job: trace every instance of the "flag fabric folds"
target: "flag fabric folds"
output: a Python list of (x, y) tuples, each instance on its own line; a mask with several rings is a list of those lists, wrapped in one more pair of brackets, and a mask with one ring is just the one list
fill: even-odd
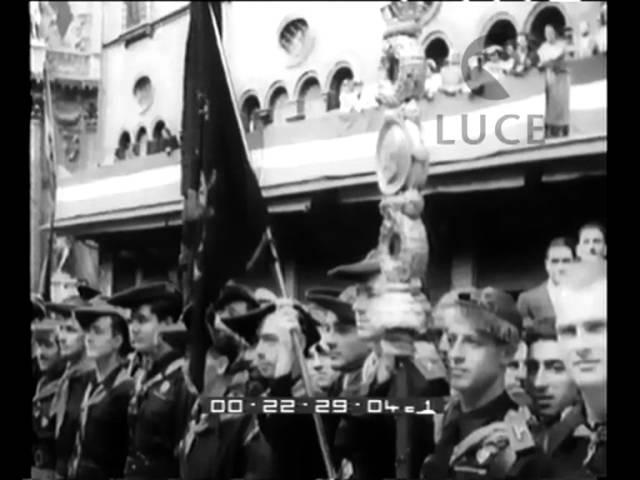
[(47, 250), (42, 268), (40, 283), (40, 292), (46, 300), (51, 300), (51, 284), (53, 247), (55, 235), (54, 230), (57, 180), (56, 176), (57, 170), (57, 127), (54, 120), (53, 103), (51, 87), (51, 79), (48, 72), (48, 61), (45, 60), (43, 71), (45, 89), (44, 94), (44, 143), (45, 161), (44, 170), (46, 174), (49, 193), (49, 210), (50, 217), (49, 224), (49, 237), (47, 243)]
[(181, 254), (182, 280), (186, 304), (192, 303), (193, 313), (190, 328), (190, 361), (189, 374), (194, 385), (201, 391), (205, 356), (210, 343), (204, 321), (206, 309), (216, 300), (221, 289), (229, 279), (242, 274), (261, 240), (267, 225), (267, 209), (249, 159), (236, 114), (233, 93), (214, 29), (212, 9), (220, 32), (221, 2), (190, 2), (190, 21), (185, 60), (182, 129), (182, 176), (181, 189), (184, 200)]

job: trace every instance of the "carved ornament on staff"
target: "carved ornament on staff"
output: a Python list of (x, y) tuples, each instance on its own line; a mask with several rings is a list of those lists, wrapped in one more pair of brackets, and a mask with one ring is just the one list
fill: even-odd
[(379, 206), (383, 218), (379, 233), (378, 244), (382, 289), (369, 305), (368, 316), (379, 329), (386, 332), (402, 331), (414, 334), (424, 332), (430, 318), (430, 304), (423, 292), (429, 257), (428, 235), (422, 219), (424, 200), (420, 191), (427, 185), (429, 154), (422, 137), (419, 102), (423, 94), (426, 75), (426, 64), (418, 38), (420, 27), (418, 23), (427, 2), (391, 2), (390, 10), (382, 10), (389, 27), (384, 35), (381, 68), (385, 75), (378, 96), (379, 103), (387, 109), (384, 122), (378, 136), (376, 154), (376, 167), (379, 189), (385, 196)]

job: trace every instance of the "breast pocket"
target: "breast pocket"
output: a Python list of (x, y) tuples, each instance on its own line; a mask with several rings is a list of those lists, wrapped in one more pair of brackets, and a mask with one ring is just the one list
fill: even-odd
[(174, 407), (176, 400), (176, 388), (168, 381), (162, 381), (150, 388), (143, 402), (139, 413), (141, 421), (147, 426), (149, 430), (161, 435), (165, 435), (169, 433), (173, 427), (174, 423)]

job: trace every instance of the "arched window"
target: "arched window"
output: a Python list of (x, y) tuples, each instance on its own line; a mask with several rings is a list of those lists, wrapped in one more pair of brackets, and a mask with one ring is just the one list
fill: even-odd
[(440, 69), (449, 55), (449, 47), (447, 43), (444, 39), (440, 37), (436, 37), (429, 41), (425, 48), (425, 58), (433, 60), (436, 64)]
[(125, 160), (129, 156), (131, 144), (131, 138), (130, 134), (125, 130), (120, 136), (118, 142), (118, 146), (116, 150), (115, 155), (118, 160)]
[(253, 132), (256, 128), (256, 124), (258, 120), (255, 117), (256, 112), (260, 111), (260, 104), (258, 98), (254, 95), (248, 95), (244, 100), (241, 107), (241, 114), (244, 128), (246, 132)]
[(340, 96), (343, 85), (345, 81), (353, 80), (354, 75), (350, 67), (344, 66), (336, 70), (330, 81), (329, 95), (327, 101), (327, 111), (334, 110), (340, 108)]
[(311, 76), (304, 80), (299, 90), (298, 103), (298, 114), (304, 114), (306, 118), (313, 118), (318, 116), (324, 114), (325, 110), (324, 100), (319, 82), (317, 78)]
[(152, 132), (153, 140), (156, 141), (160, 140), (166, 136), (168, 134), (164, 132), (168, 132), (168, 128), (167, 130), (164, 120), (159, 120), (155, 125)]
[(280, 86), (275, 89), (271, 95), (269, 102), (269, 107), (272, 112), (273, 124), (281, 124), (286, 122), (286, 108), (289, 101), (289, 96), (287, 91), (285, 87)]
[(493, 23), (487, 32), (484, 46), (488, 47), (492, 45), (497, 45), (504, 48), (508, 42), (515, 42), (517, 34), (516, 28), (510, 20), (504, 19), (500, 19)]
[(545, 41), (544, 30), (547, 25), (552, 25), (557, 33), (558, 37), (562, 36), (567, 23), (564, 15), (558, 7), (552, 6), (546, 6), (537, 13), (532, 21), (529, 33), (535, 49)]
[(148, 76), (141, 76), (135, 83), (133, 89), (133, 94), (137, 104), (140, 108), (140, 112), (142, 113), (148, 109), (152, 105), (153, 101), (153, 90), (151, 81)]
[(140, 127), (136, 135), (136, 141), (134, 147), (134, 154), (137, 156), (147, 156), (148, 139), (149, 141), (147, 131), (145, 127)]

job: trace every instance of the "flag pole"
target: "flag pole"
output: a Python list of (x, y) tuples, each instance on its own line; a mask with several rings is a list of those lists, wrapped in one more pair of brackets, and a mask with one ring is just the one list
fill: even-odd
[[(237, 101), (230, 75), (230, 71), (222, 43), (222, 39), (218, 27), (211, 3), (207, 2), (208, 8), (212, 23), (217, 45), (225, 75), (225, 79), (231, 93), (231, 99), (233, 107), (233, 111), (240, 134), (244, 150), (250, 163), (252, 163), (251, 151), (250, 151), (237, 105)], [(312, 414), (326, 470), (329, 478), (336, 479), (336, 474), (330, 458), (329, 448), (323, 423), (318, 414)], [(301, 370), (306, 393), (308, 396), (312, 396), (312, 388), (310, 376), (308, 372), (303, 352), (301, 339), (299, 332), (292, 332), (293, 347)], [(288, 298), (286, 287), (278, 254), (269, 224), (266, 228), (266, 235), (274, 261), (274, 268), (281, 294), (284, 298)]]
[[(48, 122), (50, 126), (49, 130), (45, 127), (45, 140), (46, 144), (45, 151), (49, 168), (49, 184), (51, 196), (51, 208), (49, 226), (49, 233), (46, 256), (42, 268), (40, 280), (39, 290), (45, 299), (51, 300), (51, 276), (53, 272), (53, 251), (55, 232), (55, 221), (57, 190), (57, 174), (56, 169), (57, 165), (56, 156), (57, 150), (52, 97), (50, 81), (48, 70), (49, 59), (45, 56), (43, 71), (44, 83), (45, 89), (44, 93), (45, 111), (45, 126)], [(52, 135), (49, 140), (49, 133)]]

